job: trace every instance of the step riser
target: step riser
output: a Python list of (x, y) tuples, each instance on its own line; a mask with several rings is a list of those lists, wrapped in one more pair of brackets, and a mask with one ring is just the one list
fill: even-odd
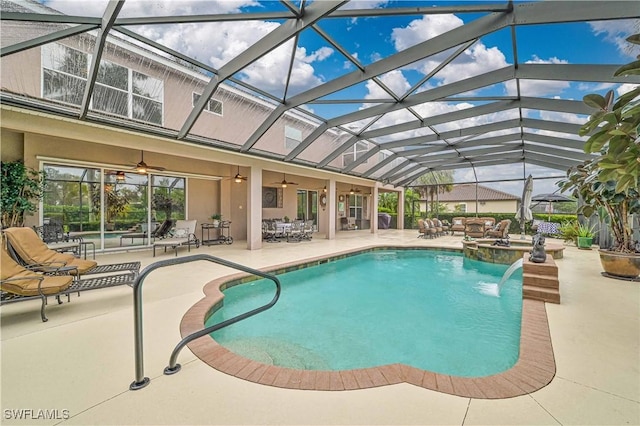
[(523, 274), (523, 282), (533, 286), (549, 288), (554, 289), (559, 289), (559, 281), (557, 277), (547, 276), (540, 276), (528, 274)]
[(558, 269), (552, 257), (548, 254), (545, 263), (534, 263), (528, 260), (529, 254), (523, 255), (523, 298), (551, 303), (560, 304), (560, 299), (558, 273)]

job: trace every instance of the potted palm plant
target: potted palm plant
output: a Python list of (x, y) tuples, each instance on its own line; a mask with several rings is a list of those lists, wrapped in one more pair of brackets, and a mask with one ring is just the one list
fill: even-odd
[[(640, 118), (640, 86), (614, 99), (613, 91), (609, 91), (604, 97), (598, 94), (591, 94), (584, 97), (584, 102), (597, 110), (582, 127), (580, 131), (581, 136), (590, 135), (584, 147), (585, 152), (601, 154), (576, 167), (569, 169), (566, 180), (560, 182), (562, 189), (572, 191), (574, 196), (580, 196), (585, 203), (578, 211), (588, 217), (598, 209), (605, 211), (613, 236), (613, 245), (600, 249), (600, 258), (606, 276), (635, 279), (640, 275), (640, 242), (633, 240), (633, 228), (631, 218), (633, 214), (640, 214), (640, 146), (639, 142)], [(640, 75), (640, 59), (618, 69), (614, 76)], [(626, 39), (632, 43), (640, 45), (640, 33)]]

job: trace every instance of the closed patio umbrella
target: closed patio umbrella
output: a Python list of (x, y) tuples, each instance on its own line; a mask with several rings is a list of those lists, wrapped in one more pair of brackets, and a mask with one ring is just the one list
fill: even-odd
[(532, 199), (533, 179), (531, 174), (526, 179), (523, 190), (522, 200), (518, 209), (516, 213), (515, 218), (520, 222), (521, 234), (521, 239), (524, 239), (525, 231), (525, 224), (533, 219), (532, 212), (530, 206)]
[(572, 202), (577, 201), (570, 197), (560, 194), (556, 193), (552, 193), (550, 194), (540, 194), (532, 197), (531, 200), (539, 203), (542, 202), (546, 202), (550, 203), (550, 207), (548, 220), (550, 221), (550, 217), (554, 202)]

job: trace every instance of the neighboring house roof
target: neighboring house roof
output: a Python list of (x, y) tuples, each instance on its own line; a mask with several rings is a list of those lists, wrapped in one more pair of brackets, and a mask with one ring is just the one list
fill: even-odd
[[(438, 202), (456, 202), (467, 201), (476, 199), (476, 184), (460, 184), (456, 185), (453, 185), (453, 191), (438, 194)], [(480, 201), (499, 201), (520, 200), (520, 197), (501, 191), (497, 190), (481, 185), (477, 185), (477, 199)]]

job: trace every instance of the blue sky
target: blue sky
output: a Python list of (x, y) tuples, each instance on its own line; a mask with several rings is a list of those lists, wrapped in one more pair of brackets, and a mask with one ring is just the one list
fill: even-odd
[[(618, 21), (519, 27), (516, 32), (519, 63), (587, 63), (622, 64), (630, 61), (633, 55), (625, 49), (624, 38), (633, 32), (634, 23)], [(364, 66), (485, 15), (480, 13), (473, 14), (417, 15), (390, 17), (347, 18), (324, 20), (318, 25)], [(356, 71), (356, 67), (334, 47), (312, 30), (307, 30), (301, 34), (298, 44), (286, 43), (241, 72), (236, 77), (277, 96), (282, 97), (291, 53), (296, 52), (288, 97), (322, 84), (338, 76)], [(131, 28), (148, 37), (215, 67), (219, 68), (278, 26), (280, 22), (248, 21), (199, 24), (165, 25)], [(421, 91), (504, 67), (514, 62), (510, 29), (506, 29), (484, 36), (422, 86)], [(154, 14), (175, 15), (233, 13), (244, 11), (285, 10), (281, 2), (235, 1), (127, 0), (121, 12), (120, 17), (147, 16)], [(585, 94), (613, 89), (621, 93), (631, 88), (608, 85), (543, 81), (521, 82), (521, 93), (526, 96), (555, 97), (580, 100)], [(444, 53), (379, 77), (395, 94), (402, 95), (450, 53)], [(68, 14), (101, 16), (107, 1), (51, 0), (46, 5)], [(355, 0), (342, 8), (427, 7), (431, 5), (483, 4), (479, 2), (448, 2)], [(327, 97), (331, 99), (377, 99), (390, 96), (370, 80)], [(362, 102), (353, 104), (305, 105), (313, 112), (328, 118), (363, 108)], [(479, 171), (479, 179), (508, 178), (522, 178), (522, 170), (516, 167), (502, 170)], [(436, 115), (461, 107), (455, 104), (431, 103), (415, 108), (423, 116)], [(501, 96), (514, 93), (513, 81), (483, 90), (475, 94)], [(406, 112), (383, 117), (378, 126), (416, 119)], [(545, 118), (568, 122), (583, 123), (585, 117), (549, 113)], [(456, 171), (456, 181), (475, 180), (471, 170)], [(502, 184), (499, 189), (516, 194), (520, 193), (522, 184)], [(540, 175), (560, 172), (531, 169)], [(497, 118), (491, 116), (477, 119), (476, 124)], [(556, 189), (546, 184), (544, 193)], [(638, 4), (629, 1), (630, 8)]]

